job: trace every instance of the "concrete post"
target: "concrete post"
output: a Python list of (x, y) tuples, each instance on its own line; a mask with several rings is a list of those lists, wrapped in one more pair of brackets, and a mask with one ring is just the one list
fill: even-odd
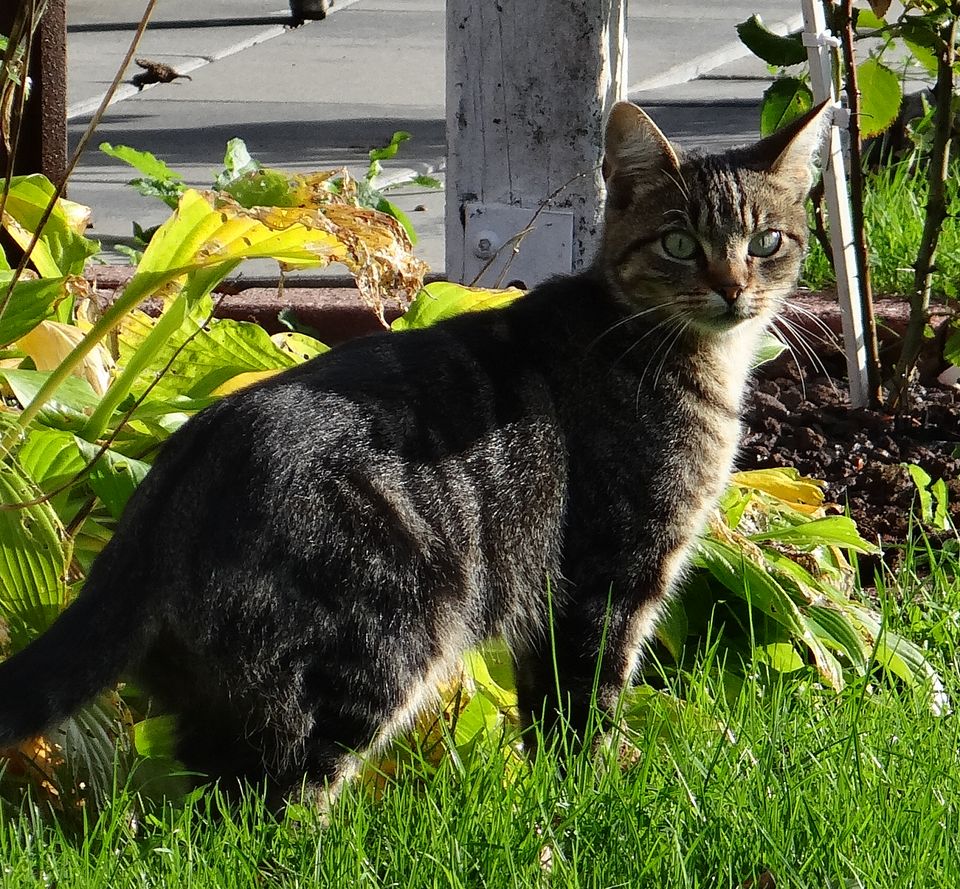
[(559, 2), (531, 2), (527, 0), (447, 0), (447, 140), (446, 272), (449, 279), (470, 282), (481, 272), (484, 285), (515, 283), (532, 286), (551, 274), (582, 268), (591, 261), (599, 233), (603, 185), (600, 169), (603, 123), (610, 106), (620, 97), (626, 78), (625, 0), (563, 0)]

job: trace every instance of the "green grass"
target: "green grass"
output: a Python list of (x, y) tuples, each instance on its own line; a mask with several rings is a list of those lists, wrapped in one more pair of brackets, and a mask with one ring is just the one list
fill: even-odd
[[(922, 173), (905, 163), (898, 163), (867, 174), (866, 180), (865, 216), (868, 239), (872, 290), (878, 294), (909, 294), (913, 287), (913, 270), (922, 233), (924, 209), (928, 190)], [(957, 216), (960, 212), (960, 196), (957, 191), (960, 180), (960, 164), (954, 163), (948, 183), (949, 215), (941, 230), (934, 283), (934, 293), (942, 296), (957, 297), (960, 279), (960, 227)], [(810, 251), (805, 263), (801, 278), (805, 286), (817, 290), (831, 286), (835, 280), (832, 269), (818, 242), (812, 238)]]
[[(636, 762), (630, 769), (602, 768), (598, 758), (581, 754), (562, 778), (551, 756), (519, 767), (490, 747), (480, 747), (469, 762), (448, 762), (438, 773), (409, 766), (377, 801), (354, 786), (348, 788), (326, 823), (310, 809), (298, 808), (279, 822), (263, 812), (254, 794), (230, 808), (209, 791), (185, 805), (132, 819), (129, 801), (120, 793), (106, 812), (77, 832), (51, 823), (28, 809), (0, 817), (0, 886), (5, 887), (204, 887), (616, 887), (739, 887), (769, 869), (779, 887), (821, 889), (960, 886), (960, 725), (955, 715), (934, 716), (921, 699), (876, 677), (855, 680), (839, 695), (824, 689), (806, 672), (780, 683), (757, 674), (729, 701), (713, 688), (708, 669), (694, 678), (697, 708), (679, 709), (671, 719), (662, 708), (639, 731)], [(960, 700), (960, 584), (956, 548), (937, 550), (920, 542), (906, 553), (904, 569), (880, 588), (890, 624), (927, 648), (953, 702)], [(704, 729), (703, 710), (730, 728), (735, 740)]]

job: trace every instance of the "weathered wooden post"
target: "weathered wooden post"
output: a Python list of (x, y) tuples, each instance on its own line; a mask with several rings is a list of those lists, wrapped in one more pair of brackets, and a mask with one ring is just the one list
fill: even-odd
[[(66, 71), (66, 0), (48, 0), (33, 41), (31, 52), (30, 76), (33, 82), (33, 92), (26, 106), (15, 163), (15, 173), (43, 173), (54, 182), (60, 182), (65, 174), (67, 158), (66, 97), (67, 80)], [(18, 12), (27, 6), (25, 0), (6, 0), (0, 7), (0, 33), (9, 35)], [(0, 139), (0, 170), (6, 171), (8, 159)]]
[(582, 268), (592, 257), (599, 231), (603, 187), (600, 167), (603, 122), (607, 111), (620, 96), (626, 78), (625, 0), (569, 0), (533, 3), (528, 0), (447, 0), (447, 68), (446, 273), (450, 280), (496, 284), (521, 283), (529, 288), (551, 274)]

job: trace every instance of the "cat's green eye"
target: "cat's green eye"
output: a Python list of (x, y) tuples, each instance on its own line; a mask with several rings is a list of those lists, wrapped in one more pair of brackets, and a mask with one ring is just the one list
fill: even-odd
[(748, 251), (750, 255), (763, 258), (772, 256), (779, 250), (782, 243), (782, 235), (780, 231), (774, 230), (764, 230), (755, 234), (748, 243)]
[(680, 230), (671, 230), (662, 235), (661, 244), (665, 252), (670, 256), (676, 259), (683, 260), (690, 260), (697, 254), (699, 247), (697, 240), (688, 232)]

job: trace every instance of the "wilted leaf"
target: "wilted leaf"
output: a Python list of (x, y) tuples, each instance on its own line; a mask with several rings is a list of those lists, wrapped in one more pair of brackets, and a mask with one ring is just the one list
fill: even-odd
[(823, 483), (818, 480), (801, 476), (797, 470), (790, 467), (779, 467), (760, 470), (745, 471), (733, 473), (731, 477), (731, 484), (748, 490), (759, 491), (776, 499), (793, 510), (809, 515), (814, 515), (821, 511), (824, 502)]
[[(57, 368), (83, 339), (85, 333), (78, 327), (58, 322), (44, 320), (17, 341), (17, 347), (30, 357), (37, 371), (51, 371)], [(102, 395), (109, 386), (114, 362), (109, 352), (98, 343), (73, 370), (74, 375), (85, 379), (97, 395)]]
[[(43, 232), (31, 255), (31, 261), (42, 278), (57, 278), (82, 274), (87, 259), (99, 250), (99, 244), (82, 236), (89, 218), (89, 209), (61, 199), (44, 226)], [(16, 243), (24, 250), (28, 247), (44, 213), (55, 192), (53, 185), (42, 174), (12, 177), (3, 213), (2, 224)]]

